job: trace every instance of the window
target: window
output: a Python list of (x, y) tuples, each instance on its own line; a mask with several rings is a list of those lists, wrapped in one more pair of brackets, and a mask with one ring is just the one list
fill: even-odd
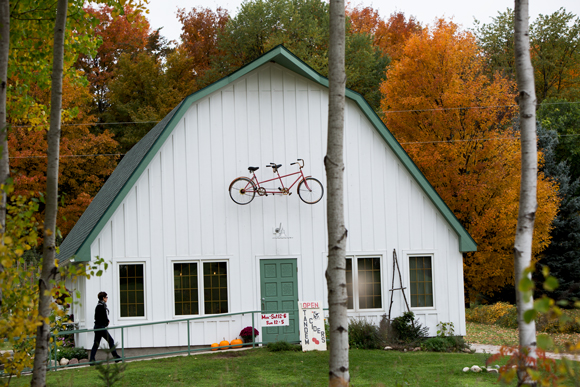
[(203, 268), (204, 298), (205, 314), (209, 314), (228, 313), (228, 296), (227, 273), (227, 262), (203, 262)]
[(121, 317), (144, 317), (144, 277), (143, 273), (144, 271), (143, 264), (121, 264), (119, 268), (120, 294), (120, 305)]
[(195, 315), (199, 314), (198, 297), (198, 278), (197, 263), (174, 263), (174, 286), (175, 308), (175, 315)]
[(173, 284), (174, 288), (174, 310), (176, 316), (183, 315), (216, 314), (228, 313), (228, 287), (227, 262), (201, 262), (174, 262), (173, 266), (174, 280)]
[(381, 276), (380, 257), (354, 257), (346, 259), (347, 305), (347, 309), (375, 309), (382, 308), (382, 295)]
[(432, 267), (431, 256), (409, 256), (410, 278), (411, 307), (432, 307), (433, 303)]

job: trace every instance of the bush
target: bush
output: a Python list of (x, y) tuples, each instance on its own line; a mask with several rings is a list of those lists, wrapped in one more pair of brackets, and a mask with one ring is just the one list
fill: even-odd
[(386, 338), (379, 335), (379, 328), (370, 322), (363, 318), (358, 319), (351, 319), (349, 322), (348, 332), (349, 340), (349, 347), (352, 349), (379, 349), (383, 348)]
[(421, 346), (423, 350), (427, 351), (438, 352), (450, 352), (454, 346), (454, 342), (452, 341), (450, 336), (443, 337), (437, 336), (438, 337), (427, 338)]
[(428, 327), (422, 327), (421, 324), (414, 319), (414, 313), (409, 311), (404, 313), (403, 315), (394, 319), (391, 325), (395, 338), (399, 341), (406, 343), (412, 343), (417, 341), (426, 337), (428, 332)]
[(515, 306), (504, 302), (499, 302), (492, 305), (481, 305), (467, 309), (466, 310), (466, 321), (471, 322), (486, 324), (496, 324), (506, 327), (517, 328), (517, 311)]
[(428, 338), (422, 343), (421, 348), (426, 351), (439, 352), (456, 352), (464, 350), (469, 348), (463, 338), (459, 336), (435, 336), (437, 337)]
[[(507, 303), (499, 302), (492, 305), (482, 305), (466, 309), (466, 321), (487, 324), (494, 324), (507, 328), (518, 329), (517, 316), (517, 310), (516, 306)], [(564, 313), (571, 317), (563, 323), (556, 318), (545, 314), (540, 314), (536, 319), (536, 328), (538, 332), (555, 333), (580, 333), (580, 321), (574, 321), (574, 311), (565, 310)]]
[(285, 341), (280, 341), (276, 342), (271, 342), (267, 344), (267, 348), (268, 350), (273, 352), (288, 351), (298, 351), (302, 348), (300, 347), (302, 346), (298, 345), (291, 344)]
[(77, 348), (59, 347), (57, 350), (57, 361), (59, 361), (63, 358), (65, 358), (70, 360), (74, 358), (80, 360), (84, 358), (88, 358), (87, 353), (87, 351), (83, 348)]

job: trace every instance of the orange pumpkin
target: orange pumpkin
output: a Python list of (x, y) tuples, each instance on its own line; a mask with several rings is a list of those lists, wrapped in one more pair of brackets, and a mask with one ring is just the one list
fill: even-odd
[(243, 343), (243, 341), (241, 339), (237, 338), (231, 341), (232, 348), (241, 348)]
[[(224, 337), (224, 341), (223, 339), (219, 344), (220, 347), (225, 346), (223, 347), (228, 346), (230, 345), (230, 342), (226, 341)], [(223, 350), (228, 349), (226, 348), (219, 348)]]
[(217, 343), (212, 343), (211, 346), (212, 349), (210, 350), (215, 351), (219, 348), (216, 348), (220, 345)]

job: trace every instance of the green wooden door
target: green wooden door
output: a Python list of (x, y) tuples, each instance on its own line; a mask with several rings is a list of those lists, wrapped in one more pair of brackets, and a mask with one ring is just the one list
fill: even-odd
[(265, 343), (278, 341), (297, 342), (300, 340), (297, 322), (298, 316), (297, 301), (298, 303), (297, 280), (297, 263), (296, 259), (262, 259), (260, 263), (261, 291), (261, 309), (263, 313), (286, 312), (290, 312), (290, 326), (268, 327), (262, 326), (261, 332), (262, 336), (261, 341)]

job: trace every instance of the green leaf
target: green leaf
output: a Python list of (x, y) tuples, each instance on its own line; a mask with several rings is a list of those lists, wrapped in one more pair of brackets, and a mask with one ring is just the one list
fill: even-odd
[(542, 268), (542, 272), (544, 277), (548, 277), (550, 271), (548, 266), (543, 266)]
[(551, 276), (549, 276), (545, 281), (543, 285), (544, 289), (547, 291), (554, 291), (559, 285), (558, 281), (555, 277)]
[(540, 299), (534, 301), (534, 308), (537, 312), (542, 313), (547, 313), (550, 309), (551, 303), (551, 299), (545, 296)]
[(527, 277), (522, 278), (520, 282), (518, 287), (520, 291), (525, 292), (532, 291), (534, 288), (534, 284), (530, 277), (525, 276)]
[(537, 315), (537, 311), (535, 309), (531, 309), (524, 312), (524, 321), (529, 324), (532, 320), (534, 320)]

